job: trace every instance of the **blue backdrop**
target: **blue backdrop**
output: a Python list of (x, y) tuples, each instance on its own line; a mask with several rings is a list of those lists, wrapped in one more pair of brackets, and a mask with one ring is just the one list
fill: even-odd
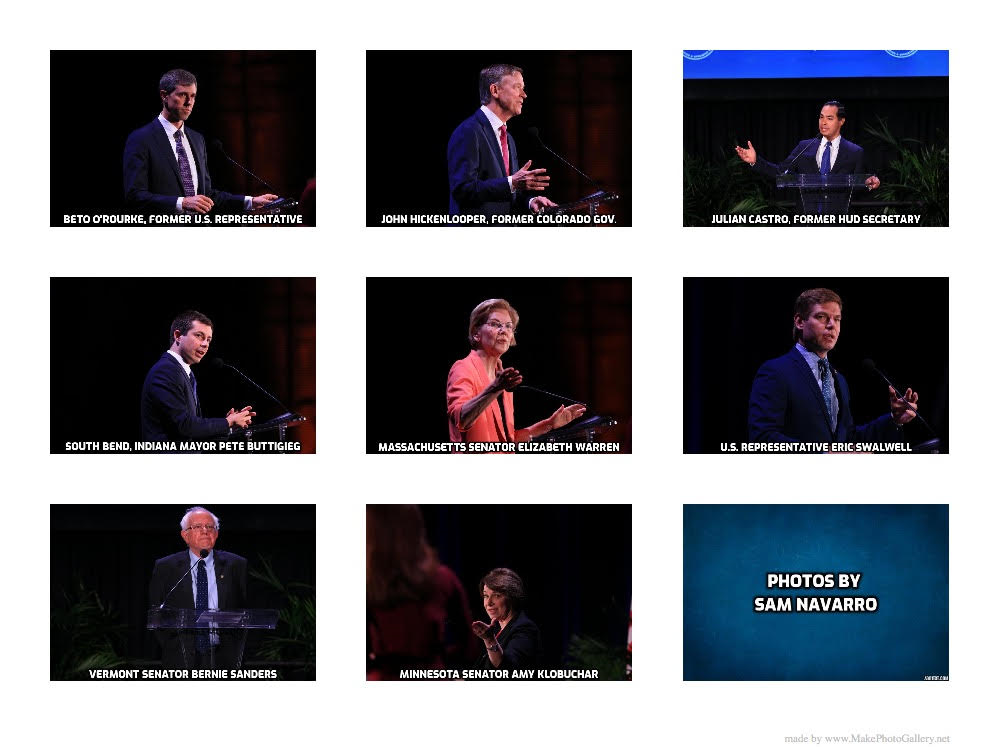
[[(926, 675), (948, 675), (948, 505), (684, 505), (684, 680), (920, 680)], [(874, 613), (754, 613), (754, 596), (792, 596), (877, 596), (880, 608)], [(858, 590), (766, 589), (766, 572), (864, 572)]]
[(684, 50), (683, 74), (685, 79), (795, 78), (810, 78), (948, 76), (948, 50), (866, 50), (856, 51), (822, 50)]

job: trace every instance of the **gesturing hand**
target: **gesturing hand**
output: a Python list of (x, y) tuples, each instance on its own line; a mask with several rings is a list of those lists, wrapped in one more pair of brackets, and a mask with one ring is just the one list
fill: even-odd
[(512, 184), (515, 191), (527, 190), (530, 191), (543, 191), (548, 185), (550, 177), (544, 176), (546, 169), (529, 170), (532, 162), (530, 159), (512, 176)]
[(257, 413), (252, 411), (252, 406), (246, 406), (238, 412), (231, 408), (226, 418), (229, 423), (230, 427), (235, 427), (246, 428), (251, 424), (251, 420)]
[(757, 157), (756, 152), (751, 142), (748, 139), (747, 144), (747, 148), (743, 148), (739, 146), (735, 147), (736, 152), (740, 159), (749, 164), (754, 165)]
[(208, 213), (214, 207), (214, 202), (208, 197), (204, 195), (196, 195), (183, 198), (182, 203), (182, 210), (202, 214)]
[(559, 428), (569, 423), (573, 420), (581, 416), (587, 409), (586, 405), (578, 404), (573, 404), (568, 407), (560, 406), (550, 417), (550, 421), (553, 429)]
[(504, 390), (511, 391), (523, 382), (523, 378), (517, 369), (512, 367), (508, 367), (497, 373), (496, 377), (491, 385), (492, 390), (498, 392)]
[[(894, 388), (890, 386), (889, 389), (890, 408), (893, 421), (898, 425), (903, 425), (914, 419), (917, 415), (914, 411), (917, 407), (918, 394), (910, 388), (907, 389), (904, 397), (905, 402), (899, 399)], [(907, 406), (907, 402), (912, 405), (913, 409)]]
[(494, 634), (490, 632), (491, 625), (480, 621), (474, 621), (472, 624), (472, 631), (476, 636), (485, 641), (489, 641), (496, 637)]

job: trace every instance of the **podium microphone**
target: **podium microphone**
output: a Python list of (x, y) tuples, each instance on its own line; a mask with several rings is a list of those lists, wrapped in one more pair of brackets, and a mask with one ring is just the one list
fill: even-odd
[(818, 139), (822, 139), (822, 135), (820, 134), (810, 139), (810, 140), (799, 152), (792, 160), (789, 164), (787, 168), (785, 169), (784, 174), (788, 174), (792, 166), (805, 151), (808, 150), (811, 144)]
[[(166, 602), (170, 595), (193, 570), (200, 561), (196, 561), (181, 577), (167, 593), (164, 597), (163, 601), (159, 607), (160, 610), (164, 609)], [(204, 548), (199, 553), (201, 559), (206, 558), (209, 554), (209, 550)]]
[(577, 404), (587, 406), (586, 403), (582, 402), (546, 391), (532, 386), (521, 384), (517, 388), (533, 391), (561, 400), (574, 404)]
[(902, 390), (894, 385), (882, 371), (877, 368), (873, 360), (869, 358), (862, 361), (862, 368), (877, 375), (885, 381), (895, 392), (897, 401), (903, 402), (928, 429), (936, 438), (935, 431), (911, 403), (908, 402), (900, 393)]
[(567, 165), (577, 173), (582, 176), (599, 190), (603, 189), (596, 181), (580, 170), (560, 155), (547, 146), (540, 138), (538, 127), (528, 127), (527, 131), (542, 147)]
[(220, 139), (213, 139), (211, 142), (211, 146), (221, 154), (221, 155), (247, 174), (256, 179), (263, 184), (270, 190), (275, 193), (279, 193), (279, 191), (257, 175), (247, 169), (228, 155), (224, 149)]
[(217, 368), (224, 367), (232, 370), (276, 403), (286, 412), (291, 412), (290, 408), (284, 405), (277, 397), (248, 377), (242, 371), (226, 362), (221, 358), (216, 357), (211, 359), (209, 365), (213, 368)]

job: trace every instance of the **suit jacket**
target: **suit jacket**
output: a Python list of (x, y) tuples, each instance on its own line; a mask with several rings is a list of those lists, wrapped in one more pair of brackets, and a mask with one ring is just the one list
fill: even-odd
[[(496, 215), (528, 212), (529, 193), (523, 191), (511, 192), (499, 144), (488, 119), (482, 110), (477, 110), (473, 115), (461, 123), (452, 134), (447, 147), (450, 196), (449, 213), (453, 215), (462, 214)], [(508, 131), (507, 136), (511, 176), (520, 168), (515, 140)]]
[[(149, 607), (158, 607), (166, 600), (166, 606), (182, 609), (196, 609), (190, 577), (184, 578), (167, 599), (168, 592), (191, 568), (192, 560), (188, 549), (156, 560), (149, 588)], [(219, 610), (243, 610), (247, 605), (247, 560), (241, 556), (224, 551), (213, 550)], [(191, 650), (194, 637), (190, 631), (157, 630), (155, 635), (162, 649), (162, 659), (164, 667), (181, 669), (193, 664)], [(220, 636), (219, 645), (213, 653), (211, 659), (195, 660), (202, 665), (212, 664), (228, 667), (235, 666), (240, 654), (240, 645), (237, 639), (229, 636)]]
[(143, 384), (140, 408), (143, 441), (196, 441), (227, 435), (229, 431), (228, 421), (224, 418), (202, 418), (190, 380), (182, 367), (171, 354), (165, 352), (149, 371)]
[(856, 425), (851, 414), (849, 390), (844, 376), (832, 368), (836, 395), (839, 403), (838, 424), (831, 424), (819, 385), (807, 363), (797, 348), (793, 348), (789, 353), (764, 363), (757, 372), (750, 395), (748, 423), (750, 441), (775, 442), (839, 443), (874, 442), (897, 442), (902, 440), (902, 431), (893, 422), (890, 414), (886, 414), (865, 425)]
[[(815, 138), (800, 141), (780, 164), (774, 164), (758, 156), (753, 169), (762, 175), (772, 180), (787, 170), (792, 174), (819, 175), (820, 171), (815, 158), (818, 148), (822, 146)], [(819, 213), (822, 205), (822, 213), (845, 213), (849, 203), (849, 191), (847, 192), (830, 192), (824, 200), (819, 193), (803, 193), (801, 205), (806, 213)], [(829, 173), (836, 175), (859, 174), (863, 173), (863, 148), (841, 137), (837, 158)]]
[[(500, 669), (538, 669), (542, 659), (542, 645), (540, 631), (536, 624), (523, 613), (519, 612), (496, 637), (503, 651)], [(474, 669), (490, 669), (494, 668), (485, 649), (477, 661)]]
[[(176, 198), (184, 196), (183, 184), (173, 144), (157, 118), (150, 123), (132, 132), (126, 142), (123, 159), (124, 188), (126, 204), (137, 213), (176, 213)], [(207, 164), (207, 155), (204, 137), (185, 124), (184, 128), (193, 153), (198, 175), (198, 194), (208, 196), (216, 204), (212, 212), (243, 212), (244, 198), (213, 188)]]
[[(454, 363), (449, 372), (446, 393), (450, 441), (455, 442), (490, 442), (527, 441), (528, 437), (525, 431), (515, 431), (513, 393), (505, 390), (465, 431), (460, 428), (461, 409), (465, 404), (486, 389), (489, 383), (489, 378), (482, 360), (474, 349), (467, 357)], [(503, 370), (502, 360), (497, 362), (497, 370)], [(499, 401), (502, 397), (503, 403), (503, 418)]]

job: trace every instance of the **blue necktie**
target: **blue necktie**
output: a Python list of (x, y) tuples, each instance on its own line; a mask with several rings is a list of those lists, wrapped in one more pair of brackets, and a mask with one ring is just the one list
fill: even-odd
[(193, 392), (195, 401), (196, 409), (196, 414), (201, 417), (200, 402), (198, 397), (196, 380), (192, 371), (189, 375), (189, 377)]
[[(196, 610), (208, 610), (208, 583), (205, 560), (201, 559), (198, 563), (198, 568), (196, 581), (197, 587), (197, 591), (195, 605)], [(199, 631), (196, 635), (196, 649), (200, 652), (204, 652), (208, 650), (209, 646), (209, 635), (207, 631), (203, 632)]]
[(194, 196), (195, 192), (194, 183), (189, 161), (183, 143), (183, 134), (179, 129), (174, 135), (176, 142), (177, 163), (181, 175), (184, 192), (184, 196)]
[(829, 363), (826, 358), (819, 358), (818, 362), (822, 386), (822, 394), (827, 409), (828, 419), (832, 427), (836, 428), (836, 423), (833, 422), (833, 405), (834, 391), (833, 380), (829, 365)]
[(820, 173), (823, 177), (829, 174), (831, 169), (831, 142), (827, 140), (822, 159)]

